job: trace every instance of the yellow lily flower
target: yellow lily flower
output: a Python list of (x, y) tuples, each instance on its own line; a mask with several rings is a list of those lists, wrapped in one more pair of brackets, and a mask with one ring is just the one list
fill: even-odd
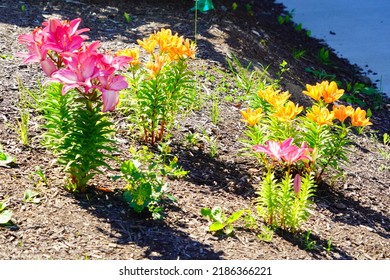
[(150, 70), (152, 76), (154, 76), (158, 74), (163, 67), (167, 61), (167, 59), (165, 56), (161, 56), (158, 54), (153, 54), (154, 60), (149, 60), (145, 65), (148, 70)]
[(140, 64), (140, 52), (138, 48), (128, 49), (127, 47), (126, 49), (117, 51), (115, 55), (118, 56), (125, 56), (133, 58), (133, 60), (129, 62), (129, 64), (134, 66)]
[(157, 41), (155, 40), (153, 36), (149, 36), (151, 37), (141, 40), (137, 40), (137, 42), (140, 46), (146, 50), (146, 52), (151, 53), (149, 54), (153, 53), (154, 50), (157, 45)]
[(312, 110), (306, 114), (307, 117), (322, 126), (327, 124), (332, 125), (332, 121), (334, 117), (334, 112), (328, 112), (330, 111), (326, 108), (321, 108), (316, 105), (312, 105)]
[(365, 126), (372, 125), (372, 124), (369, 120), (369, 118), (366, 118), (366, 111), (358, 107), (355, 111), (351, 116), (351, 124), (354, 126)]
[(280, 90), (274, 90), (272, 86), (268, 86), (265, 90), (261, 90), (258, 92), (258, 96), (265, 100), (268, 103), (272, 106), (276, 108), (277, 108), (284, 105), (289, 98), (290, 98), (291, 94), (287, 91), (280, 93)]
[(319, 101), (320, 100), (322, 96), (322, 92), (324, 91), (324, 85), (325, 87), (324, 81), (322, 84), (318, 83), (314, 86), (312, 85), (306, 84), (306, 91), (303, 91), (304, 94), (312, 98), (317, 101)]
[(300, 107), (292, 102), (293, 101), (288, 101), (284, 106), (280, 106), (276, 108), (276, 112), (272, 115), (275, 117), (279, 120), (283, 122), (291, 121), (293, 119), (303, 110), (303, 106), (300, 106)]
[(252, 110), (251, 108), (247, 108), (246, 111), (240, 111), (240, 112), (244, 119), (242, 120), (247, 123), (249, 124), (247, 125), (254, 126), (255, 126), (259, 120), (260, 120), (263, 115), (262, 114), (262, 110), (263, 109), (259, 108), (253, 111)]

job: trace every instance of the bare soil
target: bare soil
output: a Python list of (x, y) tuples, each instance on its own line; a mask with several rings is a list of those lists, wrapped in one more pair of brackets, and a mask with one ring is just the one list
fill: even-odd
[[(6, 200), (13, 213), (12, 224), (0, 227), (0, 259), (251, 259), (390, 259), (390, 192), (389, 147), (382, 144), (383, 133), (390, 132), (389, 100), (384, 97), (379, 110), (373, 110), (372, 127), (363, 135), (351, 135), (350, 163), (344, 166), (344, 175), (333, 181), (330, 173), (317, 189), (313, 213), (299, 234), (277, 231), (270, 242), (259, 240), (257, 232), (238, 227), (233, 236), (213, 235), (207, 231), (209, 222), (200, 215), (201, 208), (219, 205), (228, 213), (248, 207), (255, 196), (262, 174), (260, 168), (253, 159), (240, 155), (242, 133), (244, 128), (239, 111), (241, 103), (220, 101), (220, 122), (215, 126), (210, 119), (210, 101), (181, 120), (171, 139), (172, 151), (189, 175), (183, 179), (170, 181), (170, 191), (178, 201), (167, 206), (165, 220), (154, 220), (146, 214), (136, 215), (121, 198), (124, 183), (102, 176), (94, 178), (87, 194), (72, 194), (64, 190), (63, 172), (53, 163), (54, 157), (50, 152), (41, 147), (38, 136), (41, 132), (38, 116), (33, 111), (29, 129), (31, 145), (24, 147), (12, 127), (18, 118), (18, 78), (28, 88), (35, 88), (42, 74), (36, 65), (25, 65), (12, 54), (23, 49), (17, 42), (18, 35), (29, 32), (51, 16), (65, 19), (82, 18), (82, 25), (91, 29), (89, 34), (91, 40), (102, 40), (104, 49), (113, 51), (135, 45), (136, 41), (164, 27), (194, 40), (194, 13), (189, 11), (194, 1), (187, 0), (155, 1), (151, 0), (135, 1), (87, 1), (67, 0), (63, 1), (3, 0), (0, 5), (0, 142), (6, 152), (17, 158), (16, 164), (10, 168), (0, 167), (0, 200)], [(310, 100), (300, 93), (306, 84), (319, 81), (313, 75), (304, 71), (306, 66), (336, 75), (338, 80), (353, 82), (361, 81), (369, 82), (360, 69), (330, 52), (330, 65), (324, 65), (316, 56), (324, 43), (295, 30), (293, 23), (279, 24), (276, 18), (285, 11), (283, 6), (271, 0), (252, 1), (251, 16), (244, 6), (251, 1), (236, 0), (238, 8), (233, 12), (231, 0), (214, 0), (215, 10), (198, 14), (197, 27), (198, 54), (191, 67), (215, 76), (215, 81), (201, 81), (201, 91), (212, 92), (224, 78), (216, 69), (229, 73), (225, 57), (234, 53), (245, 66), (249, 63), (259, 68), (268, 67), (269, 77), (277, 78), (280, 63), (286, 59), (289, 70), (283, 74), (282, 89), (291, 91), (294, 100), (302, 104), (309, 104)], [(184, 144), (184, 136), (190, 132), (199, 132), (204, 129), (213, 137), (218, 137), (219, 152), (217, 157), (211, 157), (208, 144), (189, 147)], [(118, 113), (113, 115), (120, 127), (116, 137), (120, 140), (121, 158), (126, 159), (131, 136), (126, 124)], [(42, 200), (37, 204), (22, 202), (25, 189), (36, 189)], [(42, 166), (50, 185), (36, 185), (37, 178), (31, 175), (36, 166)], [(293, 49), (305, 49), (306, 53), (302, 59), (293, 59)], [(306, 234), (309, 230), (313, 248), (307, 248)], [(123, 17), (123, 11), (130, 14), (131, 22), (127, 23)], [(97, 187), (109, 188), (111, 192), (100, 191)], [(114, 171), (119, 172), (117, 163), (113, 163)], [(361, 96), (370, 106), (372, 100)], [(331, 250), (327, 249), (330, 240)]]

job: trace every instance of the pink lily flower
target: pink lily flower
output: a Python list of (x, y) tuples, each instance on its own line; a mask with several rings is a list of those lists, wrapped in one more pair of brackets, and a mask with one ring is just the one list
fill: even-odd
[(89, 31), (89, 29), (85, 28), (77, 30), (81, 22), (81, 18), (77, 18), (69, 22), (67, 21), (62, 21), (53, 18), (46, 22), (42, 23), (43, 26), (45, 26), (44, 31), (46, 33), (47, 41), (44, 47), (48, 49), (52, 50), (58, 53), (68, 52), (72, 52), (77, 50), (81, 47), (84, 40), (88, 39), (88, 36), (79, 34)]
[(37, 28), (31, 33), (33, 34), (23, 34), (18, 37), (18, 42), (27, 46), (28, 50), (28, 53), (17, 53), (15, 54), (19, 57), (24, 58), (23, 63), (27, 63), (40, 62), (46, 59), (48, 50), (42, 47), (44, 46), (45, 40), (43, 32), (41, 28)]
[(114, 71), (119, 70), (123, 70), (127, 68), (130, 61), (132, 61), (132, 58), (127, 56), (117, 56), (115, 57), (110, 55), (104, 54), (106, 55), (100, 55), (98, 62), (99, 66), (99, 68), (105, 71), (107, 75), (111, 75)]
[(117, 105), (119, 101), (119, 91), (123, 89), (128, 87), (128, 84), (126, 80), (123, 76), (117, 76), (112, 75), (108, 76), (99, 76), (98, 79), (101, 85), (97, 88), (102, 92), (103, 108), (103, 112), (110, 111), (114, 110)]
[(274, 141), (271, 140), (267, 141), (265, 146), (259, 145), (255, 145), (253, 148), (254, 151), (259, 152), (263, 152), (265, 153), (273, 159), (277, 161), (280, 161), (284, 151), (289, 147), (290, 147), (293, 140), (292, 138), (287, 139), (281, 143)]
[(297, 146), (291, 146), (287, 148), (281, 152), (282, 154), (281, 156), (283, 160), (289, 164), (295, 163), (296, 162), (300, 160), (307, 160), (311, 161), (313, 159), (308, 155), (311, 150), (304, 141), (299, 149)]
[(259, 145), (255, 145), (253, 148), (254, 151), (259, 152), (264, 152), (273, 159), (277, 161), (283, 160), (289, 164), (295, 163), (300, 160), (312, 160), (309, 155), (310, 149), (304, 141), (300, 148), (292, 144), (294, 138), (289, 138), (281, 143), (271, 140), (267, 141), (265, 146)]
[(85, 94), (88, 94), (89, 90), (94, 87), (92, 81), (92, 80), (100, 75), (100, 70), (96, 66), (96, 56), (91, 56), (86, 58), (82, 53), (80, 53), (66, 59), (66, 64), (67, 68), (61, 69), (52, 74), (52, 80), (60, 82), (64, 84), (62, 91), (62, 94), (64, 94), (73, 88), (84, 87)]

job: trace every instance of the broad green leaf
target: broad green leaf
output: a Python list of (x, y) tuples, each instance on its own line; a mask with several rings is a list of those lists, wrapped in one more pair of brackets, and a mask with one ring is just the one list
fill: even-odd
[(0, 224), (7, 224), (11, 219), (12, 215), (12, 211), (8, 210), (3, 210), (5, 211), (0, 212)]
[(211, 217), (216, 221), (217, 221), (221, 223), (223, 223), (224, 218), (223, 215), (223, 211), (221, 207), (217, 206), (215, 207), (211, 210)]
[(9, 168), (11, 163), (15, 162), (15, 158), (8, 155), (2, 152), (0, 152), (0, 166)]
[(213, 223), (209, 226), (209, 230), (213, 232), (216, 231), (222, 230), (225, 226), (225, 225), (219, 222), (215, 222)]
[(202, 208), (201, 211), (202, 216), (207, 217), (211, 217), (211, 209), (209, 208)]

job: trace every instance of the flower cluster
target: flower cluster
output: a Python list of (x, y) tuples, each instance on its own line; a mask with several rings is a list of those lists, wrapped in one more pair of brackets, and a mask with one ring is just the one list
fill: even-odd
[(324, 81), (322, 82), (317, 84), (313, 86), (314, 85), (306, 85), (306, 91), (303, 91), (303, 93), (313, 98), (314, 100), (319, 101), (323, 100), (326, 103), (332, 103), (339, 99), (344, 93), (344, 89), (338, 89), (337, 83), (333, 81), (329, 83), (328, 81)]
[[(289, 122), (293, 120), (296, 116), (300, 114), (303, 109), (303, 107), (295, 104), (291, 101), (289, 99), (291, 95), (288, 91), (282, 92), (279, 90), (275, 90), (271, 85), (263, 90), (260, 90), (257, 94), (260, 98), (266, 102), (270, 106), (265, 106), (265, 111), (270, 111), (272, 116), (282, 122)], [(254, 118), (254, 114), (250, 108), (248, 108), (247, 111), (241, 111), (245, 121), (249, 123), (253, 127), (260, 119), (260, 117)], [(253, 122), (256, 118), (256, 123)], [(254, 112), (259, 111), (256, 109)], [(248, 120), (251, 118), (251, 121)]]
[[(186, 58), (194, 58), (196, 49), (194, 44), (188, 39), (184, 39), (184, 37), (177, 34), (172, 34), (171, 29), (161, 29), (161, 30), (142, 40), (137, 40), (137, 42), (146, 52), (150, 54), (150, 60), (146, 62), (145, 66), (149, 70), (151, 75), (153, 76), (157, 75), (166, 64), (175, 61)], [(139, 57), (140, 50), (136, 48), (131, 49), (119, 50), (115, 55), (122, 55), (130, 57), (133, 59), (130, 63), (131, 66), (135, 66), (140, 64)]]
[[(269, 86), (259, 91), (254, 98), (253, 104), (255, 109), (249, 108), (241, 112), (244, 121), (248, 124), (246, 134), (250, 139), (246, 141), (257, 156), (258, 152), (268, 154), (281, 167), (286, 165), (290, 168), (293, 163), (299, 164), (293, 169), (298, 172), (316, 173), (315, 179), (319, 181), (326, 168), (331, 167), (335, 170), (339, 170), (339, 163), (347, 160), (345, 153), (348, 142), (347, 136), (349, 131), (352, 127), (362, 128), (372, 124), (367, 116), (366, 111), (360, 108), (355, 109), (351, 106), (339, 105), (331, 105), (342, 96), (344, 90), (339, 88), (335, 82), (324, 81), (315, 85), (307, 85), (303, 93), (316, 100), (311, 107), (305, 109), (288, 99), (292, 96), (288, 91), (282, 92)], [(301, 147), (292, 145), (293, 138)], [(266, 165), (269, 165), (265, 157), (260, 156)], [(302, 158), (304, 165), (298, 163)]]
[(343, 89), (338, 89), (337, 84), (333, 81), (329, 83), (328, 81), (323, 81), (325, 82), (315, 84), (315, 86), (311, 85), (306, 85), (306, 90), (303, 91), (304, 94), (314, 99), (317, 103), (312, 106), (311, 110), (308, 110), (306, 116), (315, 122), (320, 125), (332, 125), (334, 119), (339, 120), (343, 124), (347, 117), (350, 117), (351, 121), (351, 125), (358, 127), (367, 126), (372, 124), (366, 116), (366, 111), (359, 108), (355, 109), (351, 106), (344, 107), (344, 105), (338, 106), (333, 105), (332, 112), (327, 108), (327, 104), (330, 104), (336, 101), (343, 95), (344, 91)]
[[(129, 84), (129, 90), (123, 92), (120, 107), (126, 111), (131, 103), (132, 110), (135, 114), (133, 122), (139, 125), (140, 130), (144, 140), (153, 144), (162, 140), (166, 133), (172, 126), (177, 113), (189, 108), (194, 99), (192, 95), (194, 86), (192, 77), (193, 73), (187, 70), (187, 59), (194, 59), (196, 49), (194, 44), (189, 39), (185, 39), (177, 34), (172, 34), (171, 29), (163, 29), (142, 40), (136, 40), (141, 48), (136, 48), (120, 50), (114, 55), (119, 56), (126, 56), (131, 58), (125, 75)], [(141, 51), (146, 52), (147, 57), (144, 62), (139, 60)]]
[(127, 87), (128, 85), (124, 77), (116, 74), (116, 71), (124, 68), (132, 59), (127, 56), (118, 56), (114, 57), (110, 55), (99, 53), (98, 49), (101, 43), (97, 41), (85, 45), (85, 40), (89, 38), (81, 33), (83, 33), (90, 30), (88, 28), (78, 29), (81, 22), (79, 18), (69, 21), (62, 21), (54, 18), (42, 23), (42, 27), (38, 27), (30, 34), (23, 34), (18, 37), (19, 43), (26, 45), (29, 53), (19, 53), (18, 55), (24, 59), (23, 63), (39, 62), (45, 74), (49, 76), (51, 81), (58, 81), (64, 85), (62, 90), (63, 94), (72, 89), (76, 89), (84, 98), (91, 99), (96, 99), (96, 90), (100, 91), (103, 104), (103, 111), (109, 111), (114, 110), (119, 100), (119, 91)]

